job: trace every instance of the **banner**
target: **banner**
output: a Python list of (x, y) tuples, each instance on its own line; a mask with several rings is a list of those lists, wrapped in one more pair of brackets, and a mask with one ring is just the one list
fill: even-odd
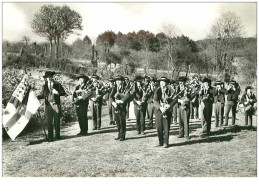
[(40, 105), (40, 103), (36, 96), (34, 92), (31, 88), (28, 82), (28, 77), (29, 76), (25, 75), (22, 80), (17, 87), (12, 96), (6, 107), (6, 108), (3, 114), (3, 125), (11, 139), (14, 140), (23, 130), (28, 123), (32, 116), (32, 115), (36, 113)]

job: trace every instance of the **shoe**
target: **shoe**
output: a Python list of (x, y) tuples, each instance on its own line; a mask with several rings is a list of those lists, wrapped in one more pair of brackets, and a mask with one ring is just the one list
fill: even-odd
[(201, 134), (200, 137), (201, 138), (207, 138), (209, 136), (205, 134)]
[(168, 148), (168, 146), (169, 145), (165, 144), (164, 143), (163, 148)]
[(177, 136), (177, 138), (183, 138), (185, 136), (179, 136), (181, 135)]

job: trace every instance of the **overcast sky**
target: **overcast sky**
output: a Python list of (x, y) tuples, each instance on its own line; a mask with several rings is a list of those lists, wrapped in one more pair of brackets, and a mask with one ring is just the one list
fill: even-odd
[[(71, 35), (66, 41), (67, 43), (71, 43), (78, 38), (83, 38), (86, 34), (94, 41), (99, 34), (107, 30), (112, 30), (116, 33), (119, 31), (126, 33), (142, 29), (157, 33), (161, 31), (161, 25), (168, 23), (172, 23), (177, 26), (180, 32), (194, 40), (204, 39), (206, 37), (213, 22), (221, 13), (229, 11), (234, 12), (241, 18), (242, 23), (245, 27), (246, 37), (255, 36), (256, 34), (256, 3), (60, 3), (70, 6), (70, 8), (79, 12), (83, 19), (83, 30), (81, 31), (79, 36)], [(29, 23), (32, 19), (34, 14), (45, 3), (3, 3), (3, 40), (16, 41), (20, 40), (22, 36), (27, 35), (34, 41), (45, 41), (45, 39), (33, 33)]]

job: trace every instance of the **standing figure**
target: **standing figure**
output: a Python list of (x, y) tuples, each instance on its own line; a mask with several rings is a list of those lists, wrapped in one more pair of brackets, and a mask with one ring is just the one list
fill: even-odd
[(255, 109), (254, 105), (257, 101), (256, 97), (252, 92), (252, 88), (253, 87), (250, 86), (246, 87), (245, 92), (242, 97), (241, 100), (242, 104), (243, 103), (245, 107), (245, 125), (249, 127), (252, 127), (252, 117), (255, 111)]
[[(184, 86), (179, 87), (181, 88), (181, 90), (179, 96), (178, 103), (179, 107), (178, 108), (179, 126), (179, 134), (178, 138), (182, 138), (184, 137), (188, 140), (190, 139), (189, 132), (189, 128), (190, 110), (190, 98), (191, 100), (190, 94), (188, 90), (184, 85), (185, 84), (180, 84)], [(179, 79), (179, 83), (185, 83), (187, 80), (187, 78), (185, 77), (180, 77)]]
[(106, 95), (107, 95), (108, 102), (107, 102), (109, 113), (110, 122), (109, 125), (115, 125), (114, 113), (114, 109), (112, 105), (112, 101), (113, 101), (111, 97), (111, 93), (114, 87), (114, 82), (115, 82), (113, 78), (110, 78), (109, 81), (109, 88)]
[(123, 141), (125, 140), (126, 130), (126, 107), (129, 102), (131, 98), (131, 96), (129, 92), (125, 90), (125, 86), (123, 85), (124, 79), (122, 76), (118, 76), (115, 78), (116, 84), (111, 93), (112, 104), (114, 108), (115, 119), (118, 129), (118, 140)]
[(216, 88), (213, 95), (214, 95), (214, 107), (215, 123), (215, 127), (218, 127), (223, 125), (224, 108), (225, 104), (225, 96), (223, 92), (225, 89), (221, 86), (224, 84), (220, 81), (216, 81), (215, 84)]
[(157, 146), (162, 146), (167, 149), (169, 142), (169, 135), (170, 125), (172, 114), (171, 108), (177, 103), (177, 97), (173, 99), (172, 98), (172, 92), (168, 86), (169, 81), (170, 80), (165, 77), (161, 77), (159, 81), (160, 81), (160, 87), (157, 88), (154, 94), (154, 105), (156, 109), (155, 111), (156, 127), (158, 133), (159, 145)]
[(147, 117), (149, 120), (149, 124), (150, 128), (154, 129), (153, 128), (153, 121), (154, 109), (155, 111), (153, 96), (154, 98), (154, 92), (156, 88), (155, 82), (156, 84), (156, 79), (154, 78), (152, 78), (150, 82), (149, 81), (149, 85), (146, 87), (146, 91), (149, 87), (150, 93), (150, 95), (149, 95), (147, 103), (148, 103), (147, 114), (148, 117)]
[(104, 93), (100, 90), (101, 86), (98, 82), (100, 76), (94, 75), (92, 77), (93, 86), (95, 94), (95, 96), (90, 99), (90, 105), (92, 112), (93, 126), (93, 130), (100, 130), (101, 128), (101, 116), (102, 111), (103, 97)]
[(236, 113), (237, 107), (238, 97), (240, 93), (240, 88), (237, 82), (233, 80), (232, 80), (229, 85), (228, 89), (226, 90), (222, 90), (226, 95), (227, 93), (227, 99), (225, 115), (225, 121), (224, 126), (228, 126), (228, 124), (230, 109), (232, 112), (232, 125), (235, 125)]
[(149, 94), (149, 91), (145, 91), (144, 86), (142, 82), (143, 78), (141, 77), (143, 76), (137, 75), (134, 80), (136, 82), (134, 87), (133, 88), (133, 95), (134, 111), (136, 119), (136, 123), (138, 134), (146, 134), (144, 133), (145, 129), (145, 117), (147, 109), (147, 102)]
[(89, 98), (92, 94), (91, 90), (90, 92), (86, 91), (87, 89), (87, 82), (89, 79), (89, 77), (85, 75), (81, 75), (77, 77), (78, 81), (78, 85), (77, 85), (73, 94), (73, 103), (75, 104), (76, 108), (76, 113), (77, 115), (80, 128), (80, 133), (77, 135), (87, 135), (88, 133), (88, 118), (87, 114), (88, 110)]
[(56, 139), (58, 140), (61, 139), (60, 134), (60, 125), (61, 109), (61, 105), (60, 96), (65, 96), (66, 94), (64, 89), (61, 84), (53, 80), (53, 75), (54, 77), (55, 72), (50, 71), (46, 71), (44, 76), (42, 77), (45, 79), (45, 83), (42, 87), (42, 89), (40, 93), (37, 97), (39, 99), (44, 99), (45, 101), (45, 109), (46, 119), (48, 126), (48, 135), (49, 141), (53, 141), (53, 119), (54, 121)]
[(200, 103), (201, 109), (201, 114), (202, 130), (202, 134), (199, 136), (202, 137), (206, 137), (210, 135), (211, 125), (211, 121), (213, 105), (213, 94), (214, 90), (211, 86), (211, 80), (208, 78), (204, 78), (202, 82), (203, 82), (203, 85), (202, 85), (199, 93), (201, 104)]

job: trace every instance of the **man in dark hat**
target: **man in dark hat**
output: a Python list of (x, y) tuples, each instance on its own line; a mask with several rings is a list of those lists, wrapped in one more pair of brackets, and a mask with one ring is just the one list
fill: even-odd
[[(257, 101), (256, 96), (252, 92), (252, 88), (251, 86), (247, 86), (245, 89), (245, 93), (243, 95), (241, 99), (241, 103), (243, 103), (245, 107), (245, 125), (249, 127), (252, 127), (252, 117), (255, 111), (255, 109), (254, 105)], [(249, 123), (248, 121), (249, 119)]]
[(154, 106), (156, 110), (155, 109), (156, 128), (158, 133), (159, 145), (157, 146), (162, 146), (167, 149), (169, 142), (169, 134), (172, 112), (171, 110), (173, 106), (177, 103), (177, 98), (179, 97), (174, 97), (176, 98), (172, 99), (172, 92), (170, 88), (168, 87), (169, 81), (166, 77), (162, 77), (159, 79), (160, 85), (161, 86), (157, 88), (154, 94)]
[(85, 75), (81, 75), (75, 78), (78, 79), (78, 84), (75, 89), (73, 93), (73, 97), (72, 100), (76, 107), (76, 112), (78, 119), (80, 129), (80, 133), (77, 135), (87, 135), (88, 133), (88, 118), (87, 114), (88, 110), (89, 99), (92, 94), (91, 90), (90, 92), (86, 91), (87, 87), (87, 81), (89, 81), (89, 77)]
[(149, 76), (150, 80), (150, 82), (148, 78), (146, 81), (147, 83), (148, 81), (148, 85), (145, 86), (145, 89), (150, 91), (150, 94), (147, 101), (148, 105), (147, 110), (147, 115), (149, 120), (149, 124), (150, 128), (153, 128), (153, 117), (155, 108), (154, 107), (154, 100), (153, 102), (154, 97), (154, 93), (157, 87), (156, 86), (156, 79), (154, 78), (150, 78)]
[(145, 118), (147, 107), (147, 102), (149, 95), (150, 92), (149, 91), (145, 91), (145, 87), (143, 83), (142, 84), (143, 78), (143, 77), (139, 75), (137, 75), (134, 80), (135, 81), (135, 85), (133, 88), (133, 95), (134, 111), (136, 119), (136, 123), (138, 134), (144, 134), (145, 128)]
[(111, 93), (112, 104), (114, 108), (115, 119), (118, 129), (118, 140), (123, 141), (125, 140), (126, 130), (126, 107), (127, 103), (131, 100), (131, 96), (129, 92), (126, 89), (125, 91), (125, 86), (123, 85), (124, 79), (122, 76), (117, 76), (115, 79), (116, 83)]
[(214, 90), (212, 86), (211, 88), (211, 80), (208, 78), (204, 78), (202, 81), (203, 83), (199, 92), (200, 99), (201, 115), (202, 127), (202, 131), (201, 138), (206, 137), (210, 135), (211, 125), (211, 121), (213, 105), (213, 99), (214, 101), (213, 94)]
[(94, 98), (93, 96), (90, 100), (90, 107), (92, 112), (93, 126), (93, 130), (100, 130), (101, 128), (101, 116), (102, 110), (103, 98), (104, 94), (102, 90), (100, 90), (101, 88), (101, 86), (98, 81), (99, 81), (100, 77), (99, 76), (94, 74), (92, 77), (92, 79), (94, 90)]
[(55, 75), (55, 72), (50, 71), (46, 71), (44, 76), (43, 77), (45, 80), (45, 82), (40, 93), (37, 97), (39, 98), (37, 99), (44, 99), (45, 101), (45, 109), (46, 119), (48, 126), (48, 137), (49, 141), (53, 141), (53, 118), (54, 120), (55, 132), (56, 138), (57, 140), (61, 139), (60, 134), (60, 123), (61, 109), (61, 105), (60, 96), (65, 96), (66, 94), (64, 89), (61, 84), (53, 80), (53, 76)]
[(108, 101), (107, 105), (108, 105), (109, 114), (110, 122), (109, 124), (111, 125), (115, 125), (114, 110), (114, 109), (112, 105), (113, 99), (112, 101), (111, 94), (111, 93), (114, 87), (115, 80), (112, 78), (110, 78), (108, 79), (109, 83), (109, 88), (107, 93), (106, 93)]
[(227, 89), (226, 90), (222, 90), (226, 95), (227, 93), (227, 100), (225, 114), (225, 121), (224, 126), (228, 126), (228, 124), (230, 109), (232, 112), (232, 125), (235, 125), (236, 115), (236, 111), (237, 107), (238, 97), (240, 93), (240, 88), (238, 84), (235, 80), (231, 80), (229, 85)]
[(223, 83), (221, 81), (217, 81), (213, 84), (217, 87), (216, 88), (213, 95), (214, 95), (214, 107), (215, 123), (215, 127), (222, 126), (223, 124), (224, 109), (225, 103), (225, 95), (223, 91), (226, 90), (222, 87)]

